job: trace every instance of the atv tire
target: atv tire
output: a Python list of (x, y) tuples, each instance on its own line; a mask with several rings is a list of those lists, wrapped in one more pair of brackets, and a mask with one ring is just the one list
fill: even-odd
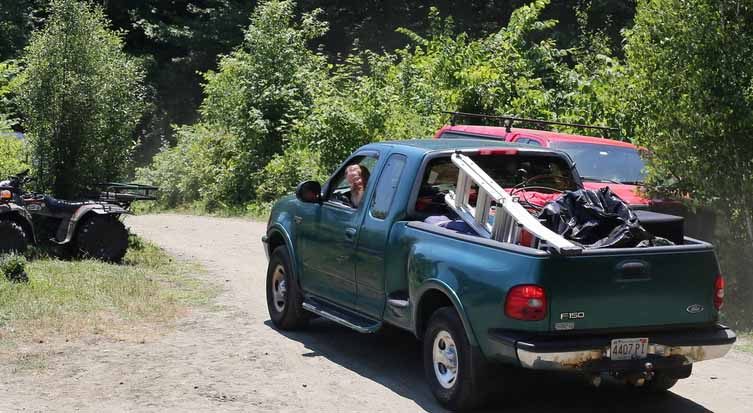
[(0, 255), (13, 252), (18, 254), (22, 254), (26, 252), (28, 245), (28, 240), (25, 232), (19, 224), (13, 221), (7, 220), (0, 220)]
[(92, 258), (108, 262), (120, 262), (124, 256), (128, 247), (128, 233), (123, 223), (114, 216), (93, 215), (84, 219), (79, 225), (76, 238), (75, 247), (76, 251), (84, 258)]

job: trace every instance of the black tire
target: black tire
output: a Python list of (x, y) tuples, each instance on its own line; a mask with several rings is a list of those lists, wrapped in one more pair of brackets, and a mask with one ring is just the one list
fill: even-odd
[(293, 330), (305, 327), (310, 319), (310, 313), (304, 310), (302, 306), (303, 300), (303, 295), (292, 276), (292, 268), (289, 255), (286, 247), (280, 246), (271, 253), (268, 269), (266, 285), (266, 293), (269, 315), (274, 325), (281, 330)]
[[(469, 410), (479, 407), (486, 401), (488, 384), (487, 363), (479, 349), (472, 347), (469, 343), (466, 332), (456, 311), (450, 307), (443, 307), (434, 312), (424, 333), (423, 342), (424, 373), (430, 388), (437, 400), (446, 408), (453, 411)], [(445, 349), (451, 349), (454, 343), (454, 352), (449, 350), (449, 354), (455, 354), (455, 378), (447, 380), (447, 375), (440, 379), (443, 374), (442, 363), (438, 362), (436, 368), (434, 355), (435, 345), (441, 350), (443, 341), (448, 334), (453, 344), (445, 344)], [(445, 367), (443, 372), (448, 373), (452, 378), (452, 370)], [(445, 360), (452, 362), (452, 357), (445, 355)]]
[(7, 220), (0, 220), (0, 254), (4, 254), (14, 252), (20, 254), (22, 254), (26, 252), (28, 245), (28, 240), (25, 232), (19, 224), (13, 221)]
[(109, 215), (91, 215), (80, 222), (78, 226), (75, 244), (76, 251), (84, 258), (93, 258), (108, 262), (120, 262), (126, 253), (128, 246), (128, 233), (124, 225), (117, 217)]

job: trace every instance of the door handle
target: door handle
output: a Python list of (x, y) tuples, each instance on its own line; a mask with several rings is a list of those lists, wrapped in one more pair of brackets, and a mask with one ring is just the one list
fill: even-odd
[(294, 216), (294, 220), (295, 224), (301, 224), (303, 222), (303, 218), (300, 216)]
[(345, 239), (349, 241), (354, 241), (357, 231), (355, 228), (347, 228), (345, 231)]

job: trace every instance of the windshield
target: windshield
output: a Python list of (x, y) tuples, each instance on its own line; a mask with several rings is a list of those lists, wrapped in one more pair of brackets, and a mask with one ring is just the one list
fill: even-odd
[(561, 142), (555, 141), (550, 143), (552, 148), (559, 149), (569, 154), (575, 163), (577, 170), (584, 180), (631, 184), (641, 184), (645, 179), (644, 162), (636, 148), (622, 147), (608, 145), (571, 142)]

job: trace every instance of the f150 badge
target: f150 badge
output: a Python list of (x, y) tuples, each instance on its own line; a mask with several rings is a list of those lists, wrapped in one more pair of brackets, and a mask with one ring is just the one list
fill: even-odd
[(566, 312), (560, 314), (560, 320), (572, 320), (581, 319), (585, 318), (585, 312)]
[(704, 309), (704, 307), (702, 305), (698, 304), (692, 304), (686, 308), (686, 311), (691, 314), (694, 314), (702, 312)]

